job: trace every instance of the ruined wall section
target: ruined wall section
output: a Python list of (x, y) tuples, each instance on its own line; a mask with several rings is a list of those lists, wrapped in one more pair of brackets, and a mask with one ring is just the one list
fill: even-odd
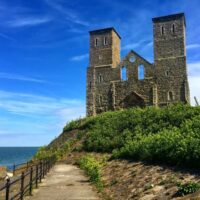
[[(149, 63), (149, 62), (132, 50), (120, 63), (120, 37), (114, 28), (109, 28), (93, 31), (90, 32), (90, 65), (87, 71), (87, 115), (89, 116), (110, 110), (114, 110), (138, 106), (164, 106), (173, 103), (182, 102), (189, 103), (190, 99), (190, 94), (188, 80), (186, 59), (185, 38), (185, 17), (183, 13), (173, 15), (155, 18), (153, 18), (154, 50), (154, 64)], [(143, 74), (142, 79), (140, 76), (142, 68), (143, 70)]]
[[(115, 81), (112, 82), (112, 93), (113, 97), (112, 98), (114, 103), (113, 104), (114, 109), (118, 109), (131, 107), (136, 106), (141, 106), (152, 105), (153, 103), (153, 87), (155, 83), (154, 70), (154, 66), (143, 58), (133, 51), (131, 51), (118, 66), (120, 72), (125, 66), (127, 74), (127, 80), (123, 80), (120, 78), (119, 80)], [(139, 66), (140, 66), (143, 65), (144, 69), (144, 79), (140, 80), (139, 79)]]
[(96, 114), (96, 105), (95, 101), (96, 95), (96, 84), (95, 86), (96, 81), (95, 72), (95, 68), (92, 68), (88, 67), (87, 70), (87, 77), (86, 94), (86, 111), (87, 116), (95, 116)]
[(96, 108), (96, 112), (97, 114), (103, 112), (110, 110), (113, 110), (112, 105), (111, 86), (111, 81), (118, 80), (119, 80), (120, 77), (118, 76), (120, 75), (119, 70), (117, 70), (111, 66), (105, 66), (103, 67), (96, 67), (95, 69), (96, 83), (95, 81), (96, 89), (96, 96), (95, 100)]

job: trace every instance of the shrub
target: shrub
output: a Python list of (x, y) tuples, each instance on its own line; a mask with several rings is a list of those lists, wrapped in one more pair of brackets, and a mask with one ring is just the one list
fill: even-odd
[(81, 157), (77, 162), (81, 169), (85, 170), (87, 175), (90, 177), (90, 181), (94, 183), (100, 188), (102, 187), (101, 176), (100, 177), (101, 166), (102, 166), (101, 162), (97, 161), (94, 157), (90, 155), (86, 155), (86, 156)]
[(182, 196), (193, 193), (199, 190), (200, 188), (200, 184), (193, 182), (187, 182), (189, 183), (181, 184), (179, 185), (178, 188), (177, 194), (178, 196)]
[(72, 147), (75, 141), (76, 140), (69, 140), (65, 142), (58, 148), (46, 148), (45, 146), (40, 148), (34, 156), (34, 159), (39, 160), (51, 157), (51, 156), (55, 156), (57, 160), (61, 160), (66, 153), (70, 150), (71, 150)]
[(161, 162), (165, 164), (180, 165), (195, 167), (200, 167), (200, 107), (192, 107), (188, 105), (179, 104), (161, 108), (152, 107), (140, 108), (135, 108), (111, 112), (103, 113), (94, 117), (89, 117), (68, 123), (65, 128), (65, 130), (78, 129), (82, 131), (77, 137), (79, 140), (84, 137), (83, 150), (99, 152), (108, 152), (113, 154), (113, 158), (119, 158), (138, 159), (146, 161)]

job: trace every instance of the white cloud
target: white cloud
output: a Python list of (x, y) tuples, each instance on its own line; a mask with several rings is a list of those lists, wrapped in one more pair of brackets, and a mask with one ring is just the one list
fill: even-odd
[(200, 61), (195, 61), (197, 62), (188, 63), (189, 79), (190, 94), (191, 100), (191, 104), (194, 105), (195, 105), (194, 97), (196, 97), (199, 101), (200, 104)]
[(46, 0), (45, 0), (46, 2), (50, 7), (58, 12), (64, 16), (65, 16), (66, 21), (69, 21), (73, 23), (85, 26), (89, 26), (89, 23), (86, 21), (81, 18), (83, 17), (81, 17), (76, 13), (74, 9), (72, 10), (71, 10), (67, 7), (62, 4), (63, 2), (62, 1)]
[(189, 49), (193, 49), (200, 48), (200, 44), (189, 44), (191, 45), (187, 45), (186, 48)]
[(148, 43), (147, 42), (146, 47), (152, 47), (153, 46), (153, 42), (152, 41)]
[(25, 81), (39, 83), (47, 83), (47, 81), (40, 79), (29, 77), (24, 76), (22, 75), (16, 74), (12, 74), (8, 73), (0, 72), (0, 79), (7, 79), (14, 80)]
[(190, 90), (191, 104), (194, 105), (195, 105), (194, 97), (196, 97), (198, 100), (200, 104), (200, 75), (198, 76), (189, 76), (189, 82)]
[(70, 59), (73, 61), (80, 61), (85, 59), (89, 57), (89, 54), (82, 54), (84, 55), (75, 56)]
[(122, 46), (122, 50), (134, 50), (135, 48), (142, 47), (146, 48), (147, 47), (152, 47), (153, 46), (153, 42), (151, 41), (147, 42), (146, 40), (142, 40), (134, 43), (132, 43)]
[(122, 50), (133, 50), (141, 45), (139, 44), (141, 43), (131, 43), (133, 44), (129, 44), (122, 46)]
[(8, 40), (13, 41), (17, 41), (15, 39), (5, 34), (1, 33), (0, 32), (0, 37), (1, 37)]
[[(45, 96), (36, 95), (24, 93), (19, 93), (11, 92), (0, 90), (0, 114), (1, 112), (0, 121), (1, 124), (0, 129), (0, 138), (5, 137), (4, 143), (0, 139), (0, 146), (5, 145), (5, 141), (9, 145), (13, 146), (16, 145), (23, 146), (23, 140), (27, 139), (28, 143), (24, 145), (43, 144), (47, 144), (57, 135), (62, 132), (62, 130), (65, 124), (70, 121), (85, 116), (85, 101), (78, 99), (56, 98)], [(10, 135), (14, 135), (17, 137), (22, 137), (21, 142), (15, 143), (15, 141), (8, 143)], [(37, 139), (32, 142), (28, 140), (29, 137)], [(21, 136), (24, 135), (24, 137)]]
[(188, 65), (189, 75), (192, 76), (200, 75), (200, 61), (195, 61), (197, 62), (188, 63)]
[[(60, 99), (48, 97), (29, 94), (23, 93), (14, 93), (0, 90), (0, 109), (2, 109), (13, 114), (21, 115), (36, 116), (47, 116), (47, 117), (52, 114), (62, 116), (63, 118), (63, 112), (66, 113), (68, 112), (68, 116), (66, 116), (69, 120), (72, 118), (77, 117), (81, 114), (85, 113), (84, 108), (85, 110), (85, 105), (83, 101), (75, 99), (68, 99), (64, 98)], [(83, 110), (79, 113), (73, 112), (74, 108), (76, 110), (78, 109)]]
[(43, 24), (51, 21), (52, 19), (49, 17), (22, 17), (24, 18), (19, 18), (11, 20), (7, 22), (7, 25), (11, 27), (17, 27), (32, 26)]

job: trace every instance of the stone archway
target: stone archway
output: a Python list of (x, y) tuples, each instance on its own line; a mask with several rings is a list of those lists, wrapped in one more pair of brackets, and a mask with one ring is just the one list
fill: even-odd
[(131, 93), (124, 98), (121, 103), (121, 105), (123, 108), (138, 107), (144, 107), (145, 105), (144, 99), (139, 95), (137, 93), (133, 92)]

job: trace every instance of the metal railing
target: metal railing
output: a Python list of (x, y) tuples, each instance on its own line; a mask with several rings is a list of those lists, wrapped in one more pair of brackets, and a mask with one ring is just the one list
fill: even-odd
[(12, 171), (14, 176), (18, 171), (24, 170), (28, 170), (30, 167), (35, 165), (36, 164), (32, 161), (28, 161), (23, 163), (17, 164), (13, 164)]
[(1, 197), (4, 198), (6, 200), (23, 200), (25, 194), (26, 195), (32, 195), (32, 191), (34, 187), (36, 188), (38, 187), (38, 183), (40, 183), (44, 177), (49, 171), (52, 166), (54, 165), (56, 160), (54, 156), (47, 159), (41, 160), (41, 161), (30, 166), (25, 172), (23, 171), (22, 173), (11, 180), (10, 178), (7, 179), (5, 184), (0, 188), (0, 192), (2, 192), (5, 194)]

